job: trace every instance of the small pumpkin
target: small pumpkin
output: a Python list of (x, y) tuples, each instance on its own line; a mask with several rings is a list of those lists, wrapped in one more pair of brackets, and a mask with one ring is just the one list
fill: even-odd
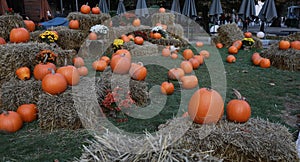
[(42, 80), (46, 75), (51, 73), (52, 72), (48, 70), (51, 69), (55, 70), (54, 71), (56, 70), (56, 66), (52, 63), (41, 63), (37, 64), (34, 68), (33, 73), (35, 79), (38, 80)]
[(196, 76), (194, 75), (187, 75), (189, 76), (184, 76), (180, 78), (182, 88), (185, 89), (192, 89), (198, 86), (198, 80)]
[(262, 57), (257, 57), (253, 59), (252, 62), (254, 65), (259, 65), (262, 59)]
[[(291, 47), (292, 48), (298, 50), (300, 50), (300, 41), (296, 40), (297, 41), (293, 41), (290, 43)], [(0, 42), (0, 44), (1, 44), (1, 43)]]
[(37, 116), (37, 108), (35, 104), (23, 104), (18, 107), (16, 112), (20, 115), (24, 123), (25, 122), (32, 122), (32, 121), (36, 120)]
[[(108, 66), (110, 62), (110, 58), (107, 56), (102, 56), (101, 55), (100, 60), (102, 60), (106, 61), (106, 62)], [(129, 51), (128, 50), (128, 52), (129, 52)]]
[(181, 62), (180, 66), (181, 70), (182, 68), (185, 74), (189, 74), (193, 72), (193, 66), (191, 62), (186, 60), (185, 60)]
[(80, 76), (87, 76), (88, 74), (88, 68), (85, 66), (80, 66), (82, 67), (78, 67), (77, 69)]
[(218, 43), (217, 42), (216, 47), (219, 49), (223, 48), (223, 44), (222, 43)]
[(137, 35), (134, 39), (134, 43), (138, 45), (143, 45), (144, 41), (144, 39), (142, 37), (138, 36)]
[(139, 27), (141, 24), (141, 22), (139, 18), (137, 18), (133, 20), (132, 25), (135, 27)]
[(271, 63), (269, 59), (267, 58), (262, 58), (259, 64), (260, 67), (263, 68), (269, 68), (271, 65)]
[(80, 75), (76, 67), (71, 65), (66, 65), (68, 66), (63, 66), (58, 68), (56, 72), (57, 73), (62, 74), (65, 78), (67, 82), (67, 84), (73, 86), (78, 84), (80, 80)]
[(35, 23), (31, 20), (24, 20), (24, 25), (25, 23), (26, 29), (27, 29), (31, 32), (33, 32), (35, 29)]
[(248, 31), (249, 32), (245, 32), (244, 35), (245, 38), (252, 38), (252, 33)]
[(161, 39), (162, 37), (163, 36), (159, 33), (153, 33), (153, 34), (152, 38), (157, 39)]
[(286, 50), (290, 48), (290, 42), (286, 40), (281, 40), (279, 43), (279, 49), (284, 50)]
[(30, 39), (30, 34), (28, 30), (24, 28), (13, 28), (10, 32), (9, 37), (10, 35), (10, 42), (15, 43), (24, 43), (29, 41)]
[(199, 63), (199, 65), (202, 65), (204, 62), (204, 56), (202, 55), (194, 55), (195, 56), (193, 58), (197, 59)]
[(220, 94), (216, 91), (212, 89), (206, 88), (201, 88), (194, 92), (194, 93), (190, 99), (188, 106), (188, 113), (192, 120), (196, 123), (201, 124), (216, 123), (222, 118), (224, 111), (224, 102)]
[(235, 46), (233, 45), (228, 48), (228, 53), (231, 54), (237, 54), (238, 52), (238, 48)]
[(199, 55), (203, 56), (204, 58), (205, 59), (206, 59), (210, 57), (210, 55), (209, 51), (205, 50), (201, 50), (199, 53)]
[(190, 61), (193, 67), (193, 69), (198, 69), (200, 65), (200, 62), (198, 60), (198, 58), (197, 60), (194, 56), (193, 58), (189, 59), (189, 63)]
[(260, 58), (261, 57), (259, 53), (258, 52), (254, 52), (251, 57), (251, 59), (252, 61), (257, 58)]
[(91, 11), (91, 7), (87, 4), (85, 4), (81, 6), (80, 11), (81, 13), (85, 14), (89, 14)]
[(184, 58), (184, 59), (188, 60), (194, 56), (194, 54), (192, 50), (190, 49), (185, 49), (182, 54)]
[(203, 42), (199, 41), (197, 41), (195, 45), (197, 46), (195, 47), (201, 47), (205, 44)]
[(164, 7), (160, 7), (159, 9), (159, 13), (165, 13), (166, 11), (166, 9)]
[(226, 57), (226, 61), (229, 63), (233, 63), (236, 62), (236, 59), (234, 55), (229, 55)]
[(171, 52), (169, 48), (163, 48), (162, 51), (162, 56), (167, 57), (169, 57), (171, 54)]
[(120, 74), (127, 74), (129, 72), (131, 65), (131, 59), (127, 58), (125, 54), (118, 54), (120, 55), (116, 55), (112, 57), (110, 65), (113, 72), (113, 73)]
[(179, 68), (173, 68), (169, 70), (168, 73), (168, 78), (172, 80), (181, 80), (179, 79), (185, 75), (185, 74), (183, 69)]
[(232, 89), (234, 90), (234, 93), (237, 97), (237, 99), (233, 99), (229, 101), (226, 107), (226, 113), (227, 119), (234, 122), (243, 123), (248, 121), (251, 116), (251, 108), (249, 104), (241, 94), (236, 89)]
[(178, 54), (177, 54), (173, 52), (172, 54), (171, 52), (171, 58), (173, 59), (177, 59), (178, 58)]
[(70, 20), (69, 23), (69, 28), (72, 29), (79, 29), (80, 25), (80, 24), (78, 20)]
[(93, 62), (92, 65), (93, 69), (97, 71), (103, 72), (106, 68), (108, 64), (107, 63), (105, 60), (97, 60)]
[(162, 94), (169, 95), (173, 94), (174, 92), (174, 84), (170, 82), (165, 81), (165, 82), (162, 83), (160, 89)]
[(232, 46), (235, 46), (238, 50), (241, 49), (242, 45), (243, 44), (241, 40), (237, 40), (233, 42)]
[(0, 46), (2, 44), (6, 44), (6, 42), (4, 38), (0, 37)]
[(74, 57), (72, 60), (74, 66), (77, 67), (77, 68), (85, 65), (84, 59), (82, 57), (76, 56), (78, 57)]
[(54, 73), (56, 72), (52, 69), (50, 69), (48, 70), (52, 72), (51, 73), (46, 75), (42, 80), (42, 89), (43, 91), (52, 95), (56, 95), (61, 93), (65, 91), (67, 88), (68, 84), (66, 79), (63, 75), (59, 73)]
[(26, 80), (30, 79), (30, 69), (27, 67), (21, 67), (17, 69), (16, 72), (17, 77), (21, 80)]
[(121, 34), (121, 39), (125, 42), (130, 42), (130, 39), (127, 35), (123, 34), (122, 36)]
[(100, 8), (99, 8), (97, 4), (95, 7), (93, 7), (91, 11), (92, 11), (92, 14), (100, 14), (101, 12)]
[(17, 112), (13, 111), (2, 111), (4, 112), (0, 114), (0, 131), (8, 132), (9, 133), (13, 133), (17, 131), (22, 128), (23, 122), (21, 117)]
[(88, 36), (89, 40), (97, 40), (98, 37), (96, 33), (95, 32), (91, 32), (91, 34), (90, 32)]
[(129, 72), (130, 75), (133, 80), (137, 80), (140, 81), (145, 80), (145, 79), (147, 75), (147, 71), (146, 67), (144, 67), (142, 62), (137, 62), (139, 63), (131, 63), (131, 66)]

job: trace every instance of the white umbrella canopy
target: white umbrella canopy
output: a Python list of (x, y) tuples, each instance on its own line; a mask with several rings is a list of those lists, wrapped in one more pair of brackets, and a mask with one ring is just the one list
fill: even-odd
[(138, 0), (137, 3), (135, 13), (138, 17), (145, 17), (149, 15), (149, 13), (146, 2), (145, 0)]

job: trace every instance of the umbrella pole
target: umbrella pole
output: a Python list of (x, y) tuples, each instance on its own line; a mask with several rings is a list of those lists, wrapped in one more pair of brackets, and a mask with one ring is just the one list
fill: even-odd
[(61, 14), (63, 14), (63, 2), (64, 1), (60, 0), (61, 10)]
[(78, 13), (78, 0), (76, 0), (76, 10)]

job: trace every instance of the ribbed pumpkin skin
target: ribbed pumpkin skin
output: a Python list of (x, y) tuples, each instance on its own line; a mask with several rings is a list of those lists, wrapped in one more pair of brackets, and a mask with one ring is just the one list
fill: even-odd
[(19, 106), (17, 110), (17, 112), (21, 117), (24, 122), (31, 122), (35, 120), (36, 120), (37, 116), (37, 109), (35, 104), (23, 104)]
[(41, 64), (37, 64), (34, 68), (33, 73), (35, 79), (38, 80), (42, 80), (46, 75), (51, 73), (52, 72), (48, 69), (53, 69), (54, 71), (56, 70), (56, 66), (52, 63), (45, 63), (47, 64), (39, 63)]
[(226, 115), (228, 120), (236, 122), (240, 122), (242, 123), (248, 121), (251, 115), (251, 110), (250, 106), (246, 101), (237, 99), (230, 100), (226, 107)]
[(65, 91), (67, 88), (67, 82), (65, 78), (62, 74), (56, 73), (54, 74), (50, 73), (52, 74), (48, 74), (43, 78), (42, 83), (42, 89), (46, 92), (52, 95), (56, 95), (61, 93)]
[(22, 127), (23, 123), (21, 116), (16, 112), (12, 111), (8, 111), (6, 112), (2, 112), (4, 113), (0, 114), (0, 131), (2, 131), (12, 133), (17, 131)]
[(58, 68), (56, 72), (62, 74), (65, 78), (68, 84), (69, 85), (73, 86), (78, 84), (80, 80), (80, 75), (76, 67), (75, 67), (71, 65), (66, 65), (68, 66), (65, 66)]
[(13, 28), (10, 32), (10, 42), (13, 43), (24, 43), (29, 41), (30, 39), (30, 34), (28, 30), (24, 28)]

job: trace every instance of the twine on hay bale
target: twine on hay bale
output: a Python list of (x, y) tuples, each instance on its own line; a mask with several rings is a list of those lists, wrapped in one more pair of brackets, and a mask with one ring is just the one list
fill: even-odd
[(68, 63), (72, 61), (72, 56), (75, 55), (74, 51), (70, 50), (62, 50), (61, 48), (54, 46), (49, 45), (45, 43), (31, 42), (27, 43), (23, 43), (13, 44), (10, 43), (3, 45), (0, 46), (0, 65), (1, 63), (0, 72), (1, 76), (0, 77), (0, 85), (15, 76), (15, 72), (19, 67), (26, 66), (33, 70), (34, 66), (39, 62), (36, 59), (36, 55), (42, 50), (51, 50), (55, 53), (58, 54), (56, 65), (60, 66), (64, 65), (65, 60), (66, 58)]
[(175, 15), (172, 13), (154, 13), (153, 15), (152, 13), (151, 20), (153, 26), (154, 26), (158, 23), (164, 24), (168, 26), (174, 25), (175, 19)]
[[(278, 42), (269, 46), (269, 48), (261, 52), (261, 56), (264, 57), (269, 58), (271, 62), (271, 65), (280, 69), (285, 70), (296, 71), (300, 71), (300, 50), (295, 50), (297, 49), (290, 48), (286, 50), (280, 50), (279, 47)], [(300, 33), (295, 33), (284, 38), (284, 40), (294, 41), (296, 40), (300, 40)]]
[(22, 18), (19, 14), (15, 14), (13, 15), (4, 15), (0, 16), (0, 37), (2, 37), (6, 40), (10, 39), (9, 38), (9, 34), (12, 29), (18, 27), (25, 27), (25, 25)]
[[(144, 138), (139, 138), (129, 137), (120, 133), (105, 132), (101, 134), (96, 135), (94, 141), (88, 141), (89, 146), (84, 146), (84, 151), (81, 157), (78, 161), (103, 161), (104, 159), (110, 161), (141, 161), (145, 160), (154, 161), (158, 161), (158, 159), (165, 161), (232, 161), (299, 161), (292, 135), (289, 133), (287, 128), (279, 124), (273, 123), (260, 119), (250, 119), (247, 123), (239, 124), (222, 120), (216, 125), (203, 125), (193, 124), (188, 128), (190, 120), (186, 118), (176, 118), (159, 127), (159, 130), (166, 129), (165, 133), (158, 131), (154, 136), (146, 133)], [(171, 133), (167, 131), (172, 130), (178, 128), (186, 131), (182, 137), (176, 137), (177, 133)]]
[(1, 104), (0, 111), (5, 110), (12, 110), (16, 111), (19, 105), (26, 104), (31, 103), (36, 104), (38, 101), (38, 96), (42, 93), (41, 86), (41, 81), (36, 81), (33, 77), (29, 80), (24, 81), (22, 80), (17, 79), (16, 77), (12, 77), (11, 79), (3, 84), (1, 88), (2, 93), (1, 95), (1, 99), (2, 103), (0, 102)]
[(111, 19), (110, 15), (105, 13), (97, 14), (83, 14), (80, 12), (72, 12), (68, 14), (67, 18), (69, 21), (72, 20), (78, 20), (80, 25), (79, 28), (80, 30), (89, 31), (91, 27), (98, 24), (102, 24), (108, 26), (111, 20)]
[(229, 23), (231, 24), (221, 25), (218, 29), (218, 35), (219, 36), (215, 37), (214, 42), (217, 43), (219, 42), (223, 44), (227, 48), (232, 45), (233, 42), (237, 40), (242, 40), (244, 37), (243, 31), (238, 27), (236, 23)]

